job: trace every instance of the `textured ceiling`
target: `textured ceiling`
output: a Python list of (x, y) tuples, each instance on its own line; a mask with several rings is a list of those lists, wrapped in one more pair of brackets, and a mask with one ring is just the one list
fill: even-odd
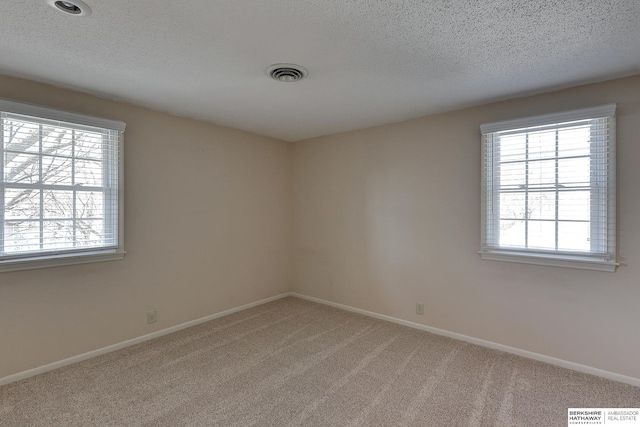
[[(1, 0), (0, 5), (0, 72), (45, 82), (291, 141), (373, 126), (511, 97), (640, 73), (640, 0), (204, 0), (84, 0), (92, 9), (91, 17), (72, 17), (54, 10), (42, 0)], [(294, 62), (307, 68), (310, 76), (298, 83), (281, 83), (268, 79), (264, 69), (277, 62)]]

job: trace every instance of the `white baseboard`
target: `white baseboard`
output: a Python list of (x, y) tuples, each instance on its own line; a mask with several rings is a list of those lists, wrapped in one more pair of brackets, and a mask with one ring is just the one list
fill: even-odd
[(569, 369), (580, 372), (635, 386), (640, 388), (640, 379), (599, 369), (528, 351), (500, 344), (429, 326), (353, 307), (329, 301), (292, 292), (290, 295), (296, 297), (368, 316), (417, 329), (463, 341), (489, 348), (494, 349)]
[(75, 356), (35, 368), (0, 378), (0, 386), (15, 382), (62, 367), (108, 353), (169, 334), (190, 327), (240, 311), (286, 297), (292, 294), (288, 292), (250, 303), (207, 316), (135, 338), (94, 350)]
[(237, 312), (286, 297), (291, 296), (315, 302), (398, 324), (463, 341), (489, 348), (498, 350), (569, 369), (640, 387), (640, 379), (619, 374), (540, 354), (492, 342), (437, 328), (337, 303), (292, 292), (285, 293), (230, 309), (145, 335), (65, 359), (32, 369), (0, 378), (0, 386), (21, 380), (65, 366), (153, 339), (193, 326)]

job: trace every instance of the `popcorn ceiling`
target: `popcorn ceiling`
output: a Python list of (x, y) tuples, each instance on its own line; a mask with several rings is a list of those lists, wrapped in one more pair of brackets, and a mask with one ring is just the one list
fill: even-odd
[[(25, 77), (286, 140), (296, 140), (383, 124), (506, 98), (640, 73), (640, 0), (405, 0), (383, 1), (363, 0), (279, 0), (239, 1), (203, 0), (132, 2), (123, 0), (87, 1), (93, 12), (89, 18), (62, 15), (39, 0), (8, 0), (0, 8), (0, 73)], [(291, 85), (278, 84), (265, 75), (266, 66), (280, 62), (297, 63), (309, 70), (309, 78)]]

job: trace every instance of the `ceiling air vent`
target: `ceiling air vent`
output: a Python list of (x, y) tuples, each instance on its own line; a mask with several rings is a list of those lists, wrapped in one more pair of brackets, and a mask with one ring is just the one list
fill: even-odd
[(59, 11), (70, 15), (81, 16), (87, 16), (91, 15), (91, 10), (89, 6), (80, 0), (69, 0), (65, 1), (57, 0), (45, 0), (45, 2), (55, 9)]
[(275, 64), (268, 68), (267, 73), (272, 79), (282, 82), (293, 82), (301, 80), (307, 76), (307, 71), (300, 66), (293, 64), (280, 63), (282, 64)]

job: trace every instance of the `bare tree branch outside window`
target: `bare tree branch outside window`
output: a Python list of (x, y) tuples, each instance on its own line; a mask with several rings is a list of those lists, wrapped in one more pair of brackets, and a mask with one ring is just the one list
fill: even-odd
[(10, 253), (49, 250), (60, 250), (104, 245), (105, 225), (105, 208), (103, 135), (95, 132), (78, 131), (71, 128), (51, 126), (25, 120), (4, 118), (2, 122), (3, 140), (4, 226), (3, 253)]

